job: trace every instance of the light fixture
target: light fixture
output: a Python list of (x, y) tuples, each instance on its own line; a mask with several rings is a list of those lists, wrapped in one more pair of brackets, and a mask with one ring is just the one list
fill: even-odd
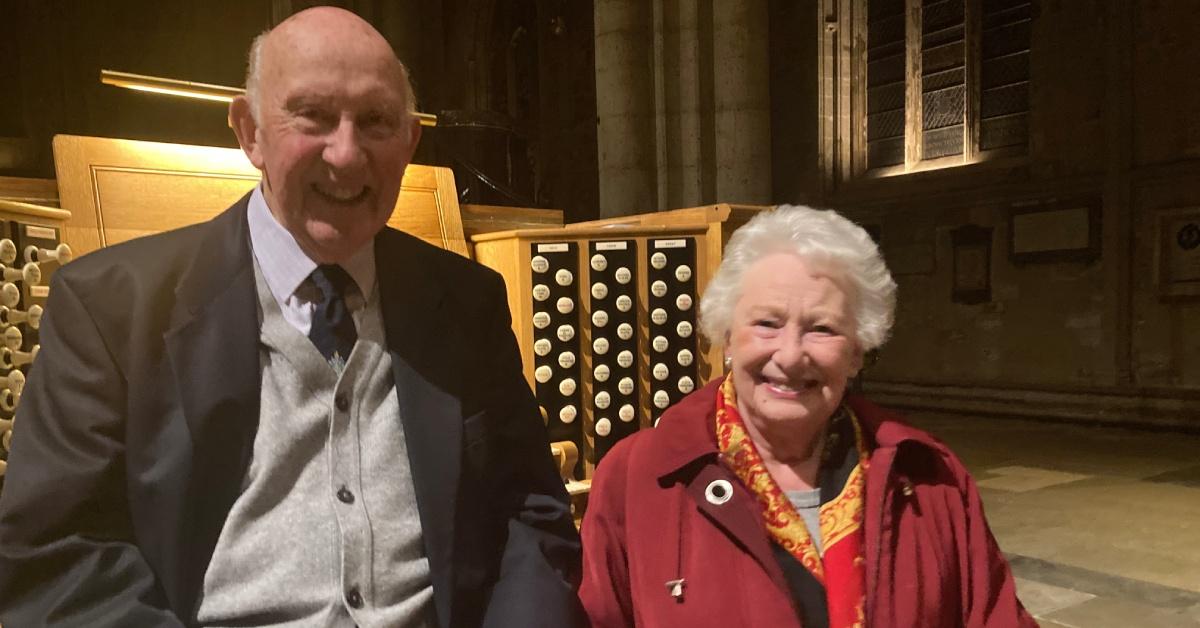
[[(101, 69), (101, 83), (114, 86), (146, 92), (199, 99), (227, 103), (244, 93), (243, 89), (225, 86), (158, 77)], [(422, 126), (437, 126), (437, 115), (417, 112), (414, 114)]]

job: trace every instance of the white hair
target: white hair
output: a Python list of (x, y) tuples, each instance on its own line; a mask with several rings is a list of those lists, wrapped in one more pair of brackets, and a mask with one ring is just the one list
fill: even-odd
[(802, 258), (828, 264), (854, 287), (854, 316), (857, 328), (856, 341), (863, 352), (878, 348), (886, 341), (893, 323), (897, 287), (874, 242), (864, 229), (832, 210), (818, 210), (803, 206), (781, 205), (771, 211), (763, 211), (733, 233), (725, 247), (721, 264), (702, 296), (700, 306), (701, 330), (714, 345), (723, 346), (732, 325), (733, 311), (740, 297), (744, 273), (757, 261), (771, 254), (790, 253)]
[[(256, 123), (260, 123), (260, 105), (259, 82), (263, 48), (266, 40), (271, 31), (267, 30), (261, 33), (252, 40), (248, 55), (247, 70), (245, 80), (245, 96), (250, 106), (251, 114)], [(405, 103), (405, 114), (411, 117), (416, 111), (416, 97), (407, 66), (396, 57), (400, 75), (399, 81)]]

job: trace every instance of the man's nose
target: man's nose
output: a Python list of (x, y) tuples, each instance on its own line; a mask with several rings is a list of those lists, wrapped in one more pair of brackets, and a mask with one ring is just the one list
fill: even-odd
[(323, 154), (324, 161), (336, 170), (346, 170), (362, 166), (365, 162), (365, 154), (359, 138), (358, 130), (352, 119), (342, 118), (337, 127), (329, 134)]

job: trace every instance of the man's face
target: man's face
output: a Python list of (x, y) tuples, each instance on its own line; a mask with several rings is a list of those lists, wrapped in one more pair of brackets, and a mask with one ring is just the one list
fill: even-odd
[(316, 34), (305, 39), (295, 35), (283, 41), (269, 42), (264, 49), (259, 86), (259, 114), (251, 145), (242, 144), (254, 165), (263, 171), (265, 197), (273, 214), (312, 258), (321, 263), (341, 262), (370, 241), (388, 220), (394, 208), (405, 169), (415, 149), (420, 134), (415, 117), (408, 115), (398, 67), (389, 48), (380, 49), (374, 42), (332, 41), (331, 37)]

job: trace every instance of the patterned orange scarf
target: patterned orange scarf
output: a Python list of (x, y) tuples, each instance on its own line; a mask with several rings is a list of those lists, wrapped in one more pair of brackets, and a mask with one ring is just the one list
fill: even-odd
[(820, 555), (803, 519), (768, 472), (738, 413), (732, 377), (727, 377), (717, 396), (716, 419), (716, 434), (722, 457), (738, 478), (757, 498), (765, 525), (773, 540), (798, 560), (825, 589), (830, 628), (865, 627), (865, 567), (863, 535), (865, 478), (869, 459), (858, 420), (849, 408), (845, 408), (853, 425), (859, 462), (852, 470), (839, 495), (821, 505), (819, 513), (820, 530), (825, 556)]

